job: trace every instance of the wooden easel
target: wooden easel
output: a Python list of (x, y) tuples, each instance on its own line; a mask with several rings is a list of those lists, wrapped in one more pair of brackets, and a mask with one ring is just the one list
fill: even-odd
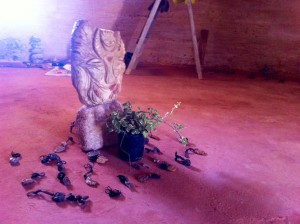
[[(141, 56), (143, 49), (145, 45), (146, 39), (153, 24), (157, 14), (158, 14), (159, 6), (162, 0), (155, 0), (155, 2), (150, 13), (142, 32), (135, 49), (129, 64), (125, 72), (125, 74), (130, 74), (132, 70), (134, 70), (136, 67), (138, 63), (139, 57)], [(194, 52), (194, 56), (196, 67), (197, 74), (199, 79), (202, 79), (202, 70), (200, 62), (198, 46), (195, 28), (193, 13), (192, 8), (192, 4), (191, 0), (187, 0), (187, 3), (189, 15), (190, 25), (191, 29), (192, 37)]]

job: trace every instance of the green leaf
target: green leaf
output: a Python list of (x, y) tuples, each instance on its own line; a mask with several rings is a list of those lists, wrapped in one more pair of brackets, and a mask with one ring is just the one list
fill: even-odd
[(145, 138), (147, 138), (149, 133), (147, 131), (143, 131), (142, 134), (143, 134)]
[(144, 126), (145, 125), (145, 121), (143, 119), (139, 119), (138, 122), (140, 125)]
[(182, 135), (179, 139), (179, 143), (180, 141), (182, 145), (187, 146), (188, 144), (188, 138), (187, 138), (183, 136)]

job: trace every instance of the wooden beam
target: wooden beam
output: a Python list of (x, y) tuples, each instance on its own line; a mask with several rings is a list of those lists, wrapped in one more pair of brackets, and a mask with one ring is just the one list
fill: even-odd
[(202, 71), (199, 54), (197, 39), (195, 28), (193, 13), (192, 8), (192, 4), (191, 0), (187, 0), (188, 2), (187, 1), (189, 15), (191, 30), (193, 43), (194, 53), (194, 58), (196, 66), (196, 69), (198, 76), (199, 79), (202, 79)]
[(144, 27), (140, 37), (138, 41), (137, 45), (133, 53), (132, 57), (128, 66), (125, 72), (125, 74), (130, 74), (132, 70), (136, 68), (138, 61), (138, 59), (141, 55), (145, 42), (145, 40), (149, 32), (158, 10), (161, 0), (156, 0), (153, 6), (149, 16)]

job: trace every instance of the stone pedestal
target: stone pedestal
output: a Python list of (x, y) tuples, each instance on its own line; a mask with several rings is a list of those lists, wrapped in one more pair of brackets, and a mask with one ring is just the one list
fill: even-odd
[(117, 94), (121, 91), (121, 85), (123, 74), (125, 70), (124, 56), (125, 52), (124, 44), (118, 31), (105, 30), (89, 26), (88, 21), (80, 20), (75, 22), (72, 33), (71, 51), (72, 79), (73, 85), (77, 91), (80, 100), (84, 105), (79, 111), (76, 118), (75, 125), (76, 133), (84, 151), (97, 150), (110, 143), (110, 136), (107, 132), (105, 124), (107, 118), (112, 111), (121, 109), (121, 105), (116, 99)]
[(109, 133), (106, 127), (106, 121), (108, 117), (111, 112), (117, 110), (121, 110), (122, 108), (121, 104), (116, 101), (106, 103), (95, 106), (84, 106), (78, 111), (76, 119), (74, 125), (76, 135), (77, 133), (79, 143), (81, 144), (83, 151), (87, 151), (100, 149), (104, 146), (112, 145), (117, 143), (117, 135), (114, 133)]

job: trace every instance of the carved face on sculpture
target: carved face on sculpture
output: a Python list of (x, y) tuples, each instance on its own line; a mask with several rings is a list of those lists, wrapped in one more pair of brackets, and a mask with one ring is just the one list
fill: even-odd
[(125, 70), (125, 65), (124, 60), (125, 50), (123, 42), (120, 37), (119, 32), (109, 30), (95, 29), (88, 26), (86, 22), (81, 22), (79, 25), (75, 26), (72, 36), (72, 49), (71, 53), (72, 65), (72, 82), (78, 93), (80, 100), (83, 104), (92, 106), (97, 105), (114, 100), (116, 98), (116, 94), (120, 92), (122, 77)]
[(110, 51), (110, 52), (115, 50), (119, 41), (118, 42), (118, 37), (117, 32), (115, 32), (108, 30), (100, 30), (100, 38), (102, 45), (105, 50)]

